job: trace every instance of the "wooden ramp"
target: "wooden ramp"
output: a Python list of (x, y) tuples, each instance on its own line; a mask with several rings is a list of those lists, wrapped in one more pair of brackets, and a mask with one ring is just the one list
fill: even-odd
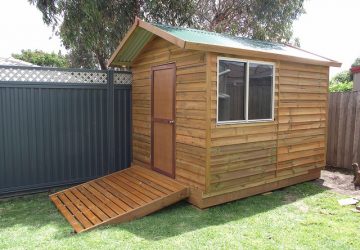
[(51, 195), (50, 198), (58, 209), (68, 221), (77, 233), (85, 231), (96, 227), (102, 225), (119, 223), (129, 221), (149, 214), (183, 199), (189, 197), (189, 189), (181, 184), (170, 178), (147, 169), (137, 166), (132, 167), (88, 182)]

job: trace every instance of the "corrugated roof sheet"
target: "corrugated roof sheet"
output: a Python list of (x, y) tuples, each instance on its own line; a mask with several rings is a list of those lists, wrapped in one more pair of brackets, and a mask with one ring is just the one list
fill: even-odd
[(155, 35), (159, 36), (180, 47), (187, 49), (210, 51), (238, 55), (246, 55), (246, 53), (251, 53), (255, 56), (279, 60), (285, 60), (331, 66), (339, 66), (342, 64), (332, 60), (301, 49), (293, 46), (279, 43), (258, 40), (205, 31), (188, 28), (178, 27), (160, 24), (153, 24), (145, 22), (137, 18), (135, 23), (126, 36), (121, 42), (109, 61), (110, 66), (130, 65), (144, 47), (152, 38)]
[(119, 53), (115, 58), (115, 60), (120, 62), (125, 66), (127, 66), (131, 64), (132, 60), (134, 60), (143, 47), (149, 42), (153, 35), (154, 34), (140, 27), (139, 27), (134, 30), (133, 34), (129, 37), (127, 42), (124, 46), (122, 50), (122, 53)]
[(189, 28), (177, 27), (167, 25), (157, 24), (151, 24), (186, 42), (219, 46), (249, 50), (278, 54), (303, 58), (322, 61), (332, 61), (326, 58), (283, 44), (240, 37), (232, 36), (225, 34), (194, 29)]

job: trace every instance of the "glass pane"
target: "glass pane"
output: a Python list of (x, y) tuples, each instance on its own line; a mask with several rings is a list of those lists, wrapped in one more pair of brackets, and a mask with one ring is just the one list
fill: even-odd
[(219, 82), (218, 105), (218, 121), (228, 121), (245, 120), (245, 95), (246, 67), (246, 63), (240, 62), (219, 60)]
[(249, 120), (260, 119), (272, 119), (272, 101), (273, 95), (272, 97), (273, 73), (273, 66), (255, 63), (250, 63), (249, 68), (249, 95), (248, 118)]

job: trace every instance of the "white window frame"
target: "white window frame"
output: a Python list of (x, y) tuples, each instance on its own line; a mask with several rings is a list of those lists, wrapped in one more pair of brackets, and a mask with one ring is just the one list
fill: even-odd
[[(275, 68), (276, 64), (272, 62), (259, 61), (255, 60), (249, 60), (237, 58), (225, 57), (217, 57), (217, 110), (216, 121), (217, 125), (234, 124), (239, 124), (261, 122), (269, 122), (274, 121), (275, 97)], [(245, 86), (246, 90), (245, 95), (245, 120), (235, 120), (223, 121), (219, 121), (219, 68), (219, 64), (220, 60), (246, 63), (246, 79)], [(250, 63), (254, 63), (273, 66), (272, 92), (272, 105), (271, 118), (267, 119), (248, 119), (248, 113), (249, 91), (249, 67)]]

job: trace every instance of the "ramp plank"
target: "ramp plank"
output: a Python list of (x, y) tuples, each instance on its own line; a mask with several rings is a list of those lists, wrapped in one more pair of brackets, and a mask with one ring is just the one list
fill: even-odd
[(108, 216), (98, 207), (82, 194), (79, 190), (75, 189), (74, 189), (72, 190), (71, 190), (77, 198), (78, 198), (98, 217), (103, 221), (109, 219), (109, 216)]
[(130, 176), (135, 179), (143, 183), (152, 188), (151, 190), (149, 187), (149, 191), (150, 190), (161, 197), (162, 196), (167, 194), (171, 194), (171, 191), (167, 189), (162, 187), (163, 186), (156, 185), (156, 184), (141, 176), (135, 174), (129, 171), (125, 173), (127, 174), (125, 175)]
[(78, 209), (92, 224), (96, 224), (101, 223), (101, 221), (93, 212), (88, 209), (88, 207), (83, 204), (78, 198), (73, 195), (71, 191), (70, 192), (69, 190), (64, 192), (65, 194), (68, 198)]
[(114, 177), (118, 179), (119, 181), (123, 182), (129, 186), (133, 186), (132, 187), (140, 192), (144, 193), (145, 195), (151, 199), (155, 199), (161, 197), (148, 190), (152, 187), (144, 187), (144, 184), (142, 184), (138, 182), (131, 180), (131, 178), (130, 178), (124, 174), (125, 175), (119, 176), (121, 175), (117, 176), (115, 175)]
[(83, 226), (85, 228), (91, 227), (93, 225), (81, 212), (81, 211), (76, 208), (76, 207), (68, 198), (64, 193), (60, 193), (58, 196), (59, 198), (63, 203), (75, 217)]
[(96, 196), (91, 193), (82, 186), (81, 186), (77, 189), (94, 204), (98, 207), (100, 211), (104, 212), (106, 215), (106, 216), (110, 218), (122, 213), (123, 212), (125, 211), (121, 210), (121, 212), (116, 213), (116, 210), (115, 212), (103, 202), (103, 200), (96, 198)]
[(96, 183), (100, 185), (108, 192), (109, 192), (115, 197), (122, 202), (123, 202), (124, 206), (126, 206), (126, 211), (128, 211), (139, 206), (139, 204), (138, 204), (123, 193), (117, 190), (103, 180)]
[[(98, 191), (99, 193), (99, 191), (103, 194), (110, 200), (123, 210), (126, 212), (132, 209), (132, 207), (131, 207), (121, 199), (121, 197), (114, 196), (108, 189), (103, 188), (102, 184), (103, 185), (106, 186), (102, 181), (100, 186), (100, 183), (96, 182), (92, 182), (91, 185), (91, 187)], [(122, 196), (124, 196), (120, 194), (118, 192), (117, 194)]]
[(138, 166), (132, 166), (132, 167), (68, 189), (50, 195), (50, 199), (74, 229), (78, 233), (86, 231), (102, 225), (120, 223), (132, 220), (147, 215), (188, 197), (189, 195), (189, 189), (171, 178)]
[(69, 211), (66, 207), (59, 199), (57, 196), (52, 196), (54, 197), (51, 197), (52, 202), (56, 205), (58, 209), (67, 220), (77, 233), (78, 233), (84, 230), (83, 226), (79, 223)]
[(115, 175), (110, 177), (109, 177), (111, 181), (117, 185), (118, 186), (126, 190), (140, 198), (140, 199), (146, 203), (147, 202), (151, 202), (152, 200), (151, 198), (144, 194), (146, 192), (141, 192), (134, 187), (137, 185), (127, 183), (127, 182), (126, 178), (125, 180), (121, 178), (116, 178)]

